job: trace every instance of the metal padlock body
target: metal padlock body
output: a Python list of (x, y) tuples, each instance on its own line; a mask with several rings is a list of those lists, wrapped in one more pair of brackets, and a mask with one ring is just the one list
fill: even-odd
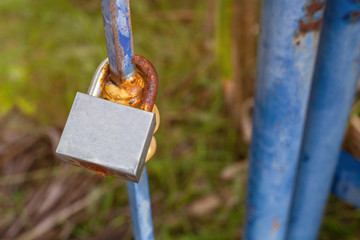
[(88, 91), (88, 95), (81, 93), (77, 93), (58, 146), (55, 154), (62, 160), (69, 163), (96, 171), (100, 174), (116, 176), (129, 181), (138, 182), (145, 164), (145, 160), (153, 134), (156, 122), (154, 113), (149, 112), (116, 103), (100, 98), (102, 89), (108, 76), (109, 72), (108, 60), (106, 58), (99, 66), (94, 75)]

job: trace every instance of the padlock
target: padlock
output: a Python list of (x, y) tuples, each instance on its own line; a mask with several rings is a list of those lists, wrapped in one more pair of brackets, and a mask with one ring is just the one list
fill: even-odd
[(136, 54), (135, 62), (138, 68), (140, 67), (140, 72), (138, 77), (143, 77), (144, 80), (141, 92), (142, 95), (136, 99), (139, 109), (103, 99), (104, 87), (109, 84), (110, 72), (108, 59), (106, 59), (100, 64), (95, 73), (92, 80), (87, 94), (77, 93), (57, 148), (56, 155), (62, 160), (69, 163), (95, 171), (100, 174), (105, 176), (110, 175), (116, 176), (129, 181), (138, 182), (142, 172), (156, 125), (156, 117), (152, 110), (156, 96), (158, 83), (156, 71), (152, 68), (150, 72), (141, 72), (147, 69), (141, 69), (141, 61), (146, 59)]

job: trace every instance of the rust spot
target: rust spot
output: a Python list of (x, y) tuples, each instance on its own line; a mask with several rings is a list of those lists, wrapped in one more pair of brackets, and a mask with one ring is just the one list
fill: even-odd
[(355, 12), (351, 13), (351, 16), (354, 17), (359, 17), (360, 15), (360, 11)]
[(360, 11), (355, 11), (357, 12), (352, 12), (345, 15), (344, 18), (345, 20), (350, 22), (353, 23), (354, 23), (360, 20)]
[(301, 34), (305, 34), (311, 31), (316, 31), (320, 29), (322, 23), (322, 19), (320, 19), (314, 22), (306, 23), (302, 20), (300, 20), (299, 27), (299, 33)]
[(298, 39), (295, 43), (298, 48), (300, 45), (300, 41)]
[(325, 2), (316, 2), (316, 0), (312, 0), (310, 1), (312, 2), (305, 7), (306, 15), (305, 13), (306, 20), (302, 19), (300, 20), (299, 25), (299, 32), (295, 35), (301, 34), (305, 34), (312, 31), (316, 31), (320, 29), (322, 22), (322, 18), (318, 19), (319, 20), (314, 21), (315, 14), (323, 9), (325, 5)]
[(325, 2), (317, 2), (311, 1), (313, 2), (309, 4), (305, 7), (307, 14), (307, 16), (311, 16), (312, 18), (314, 16), (316, 12), (320, 11), (325, 6)]
[(108, 62), (102, 67), (101, 72), (103, 72), (102, 77), (100, 80), (100, 85), (102, 89), (108, 81), (108, 78), (110, 73), (109, 62)]
[(110, 68), (110, 73), (108, 77), (109, 82), (110, 81), (117, 86), (119, 86), (124, 82), (124, 78), (118, 75), (112, 71), (111, 70)]
[(145, 81), (140, 73), (136, 72), (134, 77), (128, 79), (121, 83), (122, 84), (117, 85), (113, 83), (109, 77), (108, 83), (107, 83), (102, 90), (102, 97), (108, 100), (125, 105), (131, 106), (136, 108), (140, 108), (141, 100), (143, 96)]
[(275, 232), (279, 229), (280, 225), (280, 224), (276, 217), (273, 219), (273, 223), (271, 231), (273, 234)]
[(100, 176), (106, 177), (112, 174), (111, 173), (111, 172), (101, 167), (96, 165), (97, 164), (89, 163), (79, 162), (79, 164), (83, 167), (93, 171), (97, 172), (97, 174), (102, 175)]

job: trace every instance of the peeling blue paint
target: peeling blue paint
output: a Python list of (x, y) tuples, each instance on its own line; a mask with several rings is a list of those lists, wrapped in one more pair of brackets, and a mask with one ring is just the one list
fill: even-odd
[(253, 135), (250, 153), (250, 165), (247, 202), (247, 213), (245, 235), (244, 240), (284, 240), (287, 229), (288, 217), (290, 212), (292, 196), (305, 121), (306, 111), (314, 65), (319, 34), (312, 31), (300, 32), (300, 21), (308, 22), (320, 20), (323, 10), (315, 11), (314, 15), (310, 20), (306, 7), (314, 1), (310, 0), (267, 0), (262, 2), (262, 15), (258, 57), (258, 64), (253, 124)]
[(287, 239), (296, 240), (316, 240), (328, 195), (330, 190), (336, 167), (346, 126), (360, 75), (360, 66), (359, 62), (360, 56), (360, 25), (350, 23), (342, 18), (346, 13), (360, 11), (360, 5), (352, 0), (328, 0), (326, 4), (315, 69), (303, 142), (298, 169), (298, 174)]
[[(110, 67), (111, 71), (118, 76), (123, 78), (128, 79), (134, 76), (134, 58), (133, 41), (131, 23), (131, 18), (129, 0), (101, 0), (102, 11), (104, 20), (104, 27), (106, 40), (109, 59)], [(115, 8), (112, 12), (112, 3)], [(116, 29), (115, 36), (114, 33), (114, 29)], [(115, 41), (117, 36), (118, 40), (119, 41)], [(113, 25), (115, 18), (115, 26)], [(118, 64), (118, 60), (120, 61)]]
[(123, 62), (122, 62), (125, 79), (128, 79), (134, 76), (134, 72), (133, 57), (134, 59), (133, 44), (131, 22), (129, 0), (119, 0), (121, 1), (116, 1), (116, 5), (118, 9), (117, 14), (118, 12), (117, 19), (117, 26), (119, 37), (120, 46), (124, 47), (123, 48)]

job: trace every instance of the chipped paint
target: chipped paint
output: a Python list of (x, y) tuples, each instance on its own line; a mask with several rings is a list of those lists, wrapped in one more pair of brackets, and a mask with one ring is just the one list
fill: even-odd
[(325, 2), (318, 2), (312, 1), (310, 4), (305, 7), (306, 11), (308, 16), (312, 16), (312, 18), (315, 14), (317, 12), (323, 9), (325, 5)]
[(272, 229), (271, 227), (271, 232), (274, 233), (280, 228), (280, 222), (276, 219), (278, 218), (274, 217), (273, 222)]
[(322, 19), (319, 19), (319, 20), (307, 23), (306, 23), (302, 20), (300, 20), (299, 25), (299, 33), (301, 34), (305, 34), (312, 31), (318, 31), (320, 28), (322, 23)]
[(359, 22), (360, 18), (360, 11), (353, 11), (355, 12), (351, 12), (347, 14), (344, 16), (344, 20), (349, 21), (347, 22), (354, 23)]
[[(307, 33), (306, 24), (311, 24), (322, 17), (323, 4), (319, 1), (305, 0), (282, 1), (272, 0), (262, 1), (261, 33), (259, 43), (257, 74), (257, 83), (253, 119), (253, 136), (249, 155), (250, 159), (247, 204), (247, 212), (244, 239), (256, 239), (279, 240), (287, 239), (286, 233), (290, 219), (289, 219), (299, 153), (301, 149), (303, 131), (306, 119), (306, 109), (308, 105), (308, 99), (310, 92), (319, 35), (312, 25)], [(301, 34), (299, 28), (301, 24)]]
[(305, 13), (306, 11), (304, 18), (299, 21), (299, 30), (298, 34), (304, 35), (309, 32), (317, 31), (320, 29), (322, 22), (322, 17), (316, 20), (315, 21), (315, 16), (318, 12), (323, 11), (324, 5), (325, 7), (325, 2), (316, 2), (316, 0), (312, 0), (309, 4), (305, 6)]
[(111, 73), (111, 78), (114, 83), (118, 85), (122, 81), (128, 78), (132, 78), (135, 74), (134, 67), (134, 60), (133, 43), (130, 8), (129, 0), (101, 0), (104, 21), (105, 37), (106, 37)]
[[(360, 56), (360, 24), (354, 24), (344, 21), (344, 16), (349, 13), (360, 11), (360, 5), (352, 0), (327, 0), (321, 30), (321, 34), (312, 83), (310, 101), (307, 111), (306, 127), (303, 132), (302, 145), (297, 172), (296, 186), (293, 192), (293, 199), (287, 235), (285, 239), (297, 240), (310, 239), (317, 239), (322, 220), (323, 213), (333, 178), (344, 134), (360, 74), (360, 66), (356, 61)], [(311, 36), (312, 32), (306, 35)]]
[[(295, 44), (297, 53), (300, 51), (300, 46), (303, 45), (303, 48), (306, 48), (305, 44), (300, 44), (306, 39), (307, 33), (319, 34), (318, 33), (322, 25), (322, 23), (323, 11), (325, 6), (325, 2), (318, 2), (315, 0), (311, 0), (309, 4), (308, 4), (304, 7), (305, 11), (305, 15), (299, 20), (299, 26), (297, 31), (295, 32), (293, 42)], [(315, 51), (315, 49), (317, 45), (317, 41), (313, 41), (313, 48)], [(316, 36), (314, 39), (318, 39)], [(306, 51), (306, 49), (302, 50)]]

